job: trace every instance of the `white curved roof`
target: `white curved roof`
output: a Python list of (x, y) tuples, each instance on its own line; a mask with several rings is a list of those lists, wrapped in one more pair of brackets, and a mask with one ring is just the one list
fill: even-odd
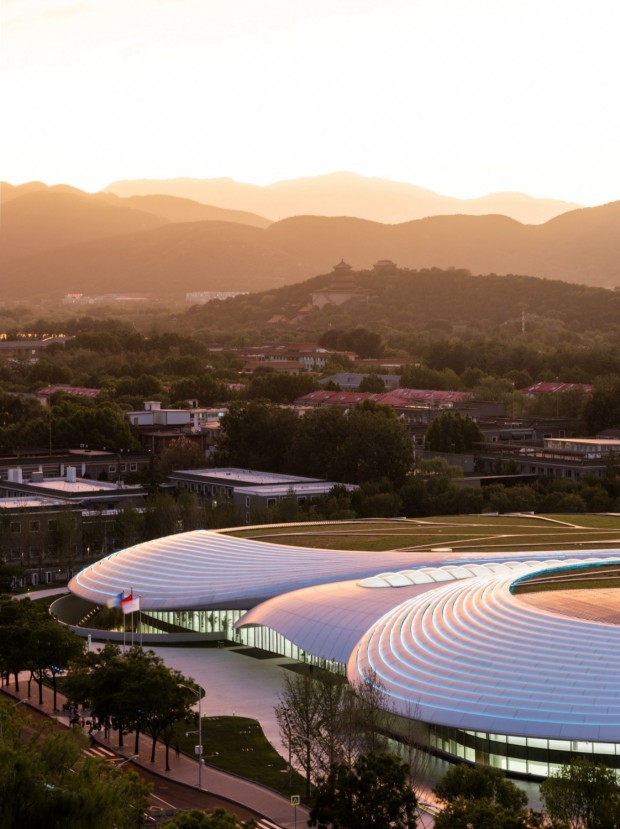
[(160, 610), (189, 609), (246, 609), (268, 598), (305, 586), (371, 575), (386, 567), (401, 568), (417, 561), (419, 554), (398, 552), (362, 552), (316, 549), (276, 544), (230, 536), (203, 530), (164, 537), (139, 544), (108, 556), (78, 573), (69, 583), (70, 592), (95, 603), (102, 604), (122, 591), (132, 590), (134, 596), (140, 596), (142, 609)]
[(510, 584), (527, 573), (602, 561), (618, 561), (618, 551), (548, 554), (533, 552), (520, 554), (375, 552), (371, 553), (309, 549), (238, 538), (207, 531), (196, 531), (150, 541), (111, 555), (80, 572), (69, 584), (72, 592), (98, 604), (130, 587), (142, 600), (143, 609), (171, 609), (252, 608), (237, 625), (264, 625), (274, 629), (313, 655), (348, 663), (348, 675), (352, 681), (374, 669), (397, 707), (407, 716), (414, 705), (417, 718), (432, 723), (494, 733), (620, 743), (620, 627), (557, 615), (524, 603), (510, 592)]
[[(564, 617), (527, 605), (511, 594), (510, 586), (515, 580), (516, 573), (499, 573), (443, 584), (433, 591), (408, 600), (391, 609), (365, 633), (348, 662), (348, 676), (352, 682), (375, 671), (399, 711), (406, 714), (414, 704), (417, 718), (426, 722), (493, 733), (593, 741), (620, 742), (620, 626)], [(555, 569), (557, 561), (541, 567), (539, 562), (532, 570)]]

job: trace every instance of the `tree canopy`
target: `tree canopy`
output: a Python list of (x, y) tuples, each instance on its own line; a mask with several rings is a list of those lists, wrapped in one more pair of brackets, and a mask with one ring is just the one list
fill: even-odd
[(527, 808), (527, 795), (512, 782), (506, 779), (501, 770), (488, 767), (474, 767), (464, 764), (451, 767), (436, 786), (434, 792), (439, 801), (443, 804), (442, 810), (435, 820), (435, 829), (527, 829), (534, 825), (533, 817)]
[(541, 785), (541, 796), (546, 813), (554, 827), (569, 827), (569, 829), (617, 829), (620, 825), (620, 787), (615, 771), (603, 765), (597, 765), (586, 759), (576, 759), (548, 777)]
[(149, 788), (134, 771), (117, 769), (101, 760), (86, 756), (83, 751), (88, 741), (86, 737), (75, 730), (56, 731), (48, 720), (37, 723), (21, 719), (10, 702), (0, 699), (0, 829), (28, 829), (45, 826), (51, 829), (108, 829), (113, 826), (123, 829), (131, 829), (141, 824), (143, 814), (148, 805)]
[(275, 472), (314, 476), (345, 483), (357, 483), (386, 479), (396, 485), (402, 484), (412, 464), (412, 443), (406, 428), (391, 408), (366, 402), (347, 413), (338, 408), (314, 409), (301, 418), (294, 412), (261, 402), (252, 401), (235, 403), (222, 420), (220, 437), (215, 462)]
[(470, 417), (461, 415), (460, 413), (444, 412), (431, 423), (425, 434), (425, 447), (432, 451), (462, 453), (471, 452), (475, 444), (484, 442), (484, 437), (479, 427)]
[(384, 829), (413, 829), (417, 824), (416, 812), (417, 802), (414, 792), (409, 786), (407, 766), (391, 754), (360, 755), (352, 767), (339, 763), (333, 764), (328, 775), (320, 781), (315, 791), (314, 802), (310, 814), (309, 826), (325, 829)]

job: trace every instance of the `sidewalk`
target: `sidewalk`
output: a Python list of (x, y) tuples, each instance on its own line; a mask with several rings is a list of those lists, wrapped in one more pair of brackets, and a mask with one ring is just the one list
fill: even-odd
[[(307, 825), (308, 811), (305, 807), (297, 807), (297, 814), (287, 798), (257, 784), (210, 767), (205, 763), (202, 769), (202, 790), (251, 809), (283, 829), (295, 829), (295, 816), (298, 829)], [(169, 751), (169, 772), (165, 772), (165, 748), (162, 743), (157, 743), (155, 761), (151, 763), (152, 740), (146, 735), (140, 735), (139, 758), (134, 755), (134, 735), (125, 735), (123, 748), (117, 748), (118, 734), (113, 731), (110, 740), (104, 740), (101, 732), (92, 735), (96, 743), (126, 758), (132, 758), (131, 762), (159, 776), (198, 789), (198, 763), (183, 753), (177, 756), (174, 750)], [(43, 692), (44, 706), (38, 706), (38, 687), (33, 683), (31, 697), (25, 704), (37, 711), (42, 711), (69, 728), (69, 715), (61, 708), (66, 699), (58, 693), (57, 704), (61, 710), (53, 712), (53, 691), (45, 685)], [(13, 685), (3, 687), (2, 691), (18, 700), (25, 700), (27, 692), (27, 675), (23, 673), (20, 677), (20, 693), (15, 693)]]

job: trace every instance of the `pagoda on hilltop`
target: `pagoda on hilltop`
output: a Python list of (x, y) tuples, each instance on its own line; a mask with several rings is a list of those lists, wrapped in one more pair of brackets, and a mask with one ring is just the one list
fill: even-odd
[(351, 302), (367, 301), (368, 296), (361, 291), (356, 284), (352, 271), (352, 267), (342, 259), (339, 263), (333, 266), (330, 282), (324, 289), (311, 293), (311, 304), (321, 309), (328, 305), (341, 306)]

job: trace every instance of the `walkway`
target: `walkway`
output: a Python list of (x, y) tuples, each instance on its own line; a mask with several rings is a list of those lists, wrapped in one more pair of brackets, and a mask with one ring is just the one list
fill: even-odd
[[(267, 676), (275, 683), (278, 671), (260, 671), (261, 660), (256, 660), (222, 650), (202, 649), (179, 649), (161, 648), (161, 654), (170, 666), (176, 666), (180, 651), (189, 651), (190, 655), (182, 661), (184, 673), (189, 676), (188, 666), (195, 669), (191, 675), (200, 684), (205, 683), (208, 693), (202, 704), (203, 716), (235, 713), (256, 718), (256, 707), (253, 713), (247, 713), (244, 695), (262, 694), (269, 686)], [(205, 764), (202, 773), (202, 788), (206, 791), (247, 807), (268, 819), (263, 825), (293, 829), (306, 826), (308, 813), (306, 807), (297, 807), (296, 814), (288, 799), (271, 790), (249, 781), (224, 773)], [(134, 756), (134, 739), (131, 734), (124, 738), (125, 748), (117, 749), (117, 732), (112, 732), (110, 741), (95, 733), (93, 737), (102, 747), (111, 748), (118, 754), (132, 758), (132, 762), (162, 777), (193, 787), (198, 788), (198, 767), (195, 760), (182, 754), (177, 757), (174, 751), (170, 751), (169, 759), (170, 771), (165, 772), (165, 750), (162, 744), (157, 745), (155, 764), (150, 762), (152, 742), (146, 735), (141, 736), (139, 758)], [(33, 683), (29, 706), (45, 713), (68, 726), (68, 713), (61, 711), (53, 712), (52, 690), (44, 686), (44, 705), (38, 706), (38, 687)], [(237, 680), (232, 682), (232, 668), (235, 664), (234, 660), (253, 663), (248, 667), (256, 670), (250, 687), (235, 674)], [(16, 694), (12, 687), (3, 687), (3, 691), (17, 699), (23, 700), (27, 692), (27, 674), (20, 675), (20, 693)], [(58, 695), (58, 703), (61, 708), (65, 699)], [(269, 697), (265, 704), (273, 705), (273, 697)]]

